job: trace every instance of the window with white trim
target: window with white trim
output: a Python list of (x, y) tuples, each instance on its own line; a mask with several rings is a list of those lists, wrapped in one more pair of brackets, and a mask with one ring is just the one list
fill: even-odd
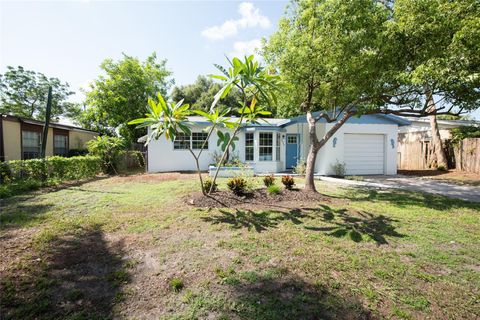
[(280, 161), (280, 142), (281, 136), (278, 132), (276, 135), (276, 161)]
[(249, 132), (245, 133), (245, 161), (254, 161), (254, 133), (252, 132)]
[(260, 132), (259, 135), (259, 161), (272, 161), (273, 155), (273, 133), (265, 132)]
[(204, 132), (192, 132), (192, 149), (202, 149), (203, 144), (205, 143), (205, 145), (203, 149), (208, 149), (208, 141), (206, 141), (208, 137), (208, 133)]
[(179, 133), (175, 136), (174, 145), (174, 150), (187, 150), (190, 146), (190, 136), (183, 133)]

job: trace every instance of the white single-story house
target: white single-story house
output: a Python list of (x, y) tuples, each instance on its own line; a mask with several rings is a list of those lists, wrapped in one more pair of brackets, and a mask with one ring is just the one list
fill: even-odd
[[(330, 175), (335, 174), (332, 166), (338, 162), (345, 164), (347, 175), (394, 175), (397, 171), (397, 136), (399, 126), (410, 125), (409, 121), (396, 116), (376, 114), (350, 118), (335, 134), (319, 152), (316, 161), (315, 172), (319, 175)], [(309, 145), (308, 128), (305, 115), (288, 119), (265, 119), (265, 123), (250, 125), (243, 125), (238, 134), (239, 139), (235, 144), (234, 154), (239, 157), (242, 162), (252, 167), (256, 173), (269, 173), (288, 172), (301, 160), (307, 157)], [(179, 137), (173, 142), (169, 141), (163, 136), (156, 140), (152, 140), (148, 146), (148, 172), (187, 171), (196, 169), (194, 159), (186, 148), (186, 143), (194, 149), (200, 148), (207, 135), (204, 129), (210, 124), (200, 117), (189, 117), (192, 133), (190, 137)], [(213, 154), (222, 152), (217, 145), (218, 138), (216, 134), (212, 134), (200, 159), (201, 170), (207, 170), (209, 166), (214, 163)], [(317, 135), (320, 137), (335, 124), (320, 120), (317, 124)]]

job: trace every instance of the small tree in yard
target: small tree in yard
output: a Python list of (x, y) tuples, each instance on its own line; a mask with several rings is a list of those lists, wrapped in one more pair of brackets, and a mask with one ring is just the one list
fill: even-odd
[(222, 144), (223, 154), (217, 165), (217, 169), (213, 178), (213, 184), (216, 180), (220, 169), (220, 165), (225, 162), (231, 145), (236, 139), (242, 124), (257, 123), (261, 117), (272, 114), (256, 103), (260, 100), (266, 103), (276, 100), (274, 92), (278, 87), (279, 77), (269, 72), (264, 67), (260, 65), (258, 61), (254, 61), (254, 56), (253, 55), (245, 57), (243, 61), (235, 57), (231, 60), (227, 59), (230, 65), (228, 70), (218, 65), (214, 65), (223, 73), (220, 75), (210, 75), (210, 77), (223, 81), (223, 87), (218, 91), (212, 104), (211, 110), (214, 110), (216, 105), (220, 100), (225, 98), (233, 88), (237, 88), (240, 92), (241, 101), (237, 101), (239, 117), (238, 121), (234, 122), (233, 131), (229, 138), (223, 139), (226, 143)]
[[(179, 133), (191, 134), (188, 124), (188, 116), (193, 113), (203, 116), (211, 124), (206, 129), (207, 137), (199, 152), (195, 153), (189, 145), (187, 148), (195, 160), (202, 191), (206, 195), (200, 168), (199, 160), (204, 148), (212, 133), (223, 128), (233, 130), (232, 134), (219, 132), (220, 142), (223, 153), (217, 164), (217, 168), (208, 193), (213, 192), (216, 185), (216, 180), (220, 167), (226, 160), (230, 149), (235, 140), (242, 123), (257, 123), (260, 117), (271, 114), (257, 104), (259, 99), (266, 102), (274, 100), (273, 89), (277, 88), (278, 76), (271, 74), (255, 61), (253, 55), (241, 60), (237, 58), (232, 59), (228, 70), (218, 65), (214, 65), (224, 74), (220, 75), (210, 75), (210, 77), (221, 80), (224, 84), (215, 96), (209, 112), (198, 110), (190, 111), (190, 104), (183, 104), (183, 99), (177, 103), (166, 103), (162, 96), (158, 93), (158, 104), (151, 99), (148, 100), (148, 112), (145, 118), (141, 118), (130, 121), (129, 124), (136, 124), (138, 128), (150, 127), (150, 132), (146, 144), (150, 142), (152, 138), (157, 139), (164, 134), (168, 140), (173, 141)], [(231, 113), (231, 109), (219, 110), (217, 103), (231, 92), (233, 88), (237, 88), (241, 93), (241, 101), (237, 101), (239, 107), (237, 112), (241, 115), (237, 121), (233, 121), (226, 116)]]
[[(135, 119), (129, 122), (130, 126), (136, 124), (138, 128), (150, 127), (150, 131), (147, 138), (146, 145), (150, 143), (151, 139), (157, 139), (164, 135), (166, 139), (173, 142), (180, 132), (190, 136), (191, 132), (189, 127), (188, 116), (192, 114), (189, 104), (183, 104), (183, 100), (176, 103), (165, 101), (160, 93), (158, 93), (158, 103), (151, 99), (148, 100), (147, 112), (144, 118)], [(208, 133), (207, 137), (199, 151), (196, 154), (189, 144), (187, 147), (188, 151), (190, 152), (195, 161), (198, 175), (202, 192), (206, 194), (199, 164), (199, 160), (208, 141), (214, 130), (219, 127), (232, 127), (233, 125), (229, 122), (225, 116), (229, 110), (222, 111), (214, 110), (210, 113), (206, 113), (200, 110), (196, 110), (192, 112), (205, 117), (212, 125), (206, 129)], [(213, 182), (210, 186), (214, 186)]]

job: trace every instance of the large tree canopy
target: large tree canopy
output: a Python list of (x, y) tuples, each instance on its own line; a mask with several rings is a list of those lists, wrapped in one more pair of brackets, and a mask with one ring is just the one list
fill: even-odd
[(52, 86), (52, 104), (51, 117), (54, 118), (62, 116), (67, 117), (74, 117), (80, 111), (78, 106), (72, 103), (67, 101), (70, 95), (75, 94), (69, 88), (68, 83), (63, 83), (57, 78), (49, 78), (43, 74), (34, 71), (26, 70), (20, 66), (16, 67), (8, 66), (7, 70), (4, 74), (0, 74), (0, 113), (23, 117), (39, 119), (44, 121), (49, 86)]
[[(193, 84), (176, 87), (172, 90), (171, 96), (173, 101), (179, 101), (183, 99), (185, 103), (189, 104), (193, 110), (201, 110), (207, 112), (210, 110), (215, 94), (221, 89), (221, 85), (204, 76), (199, 76)], [(236, 97), (240, 94), (236, 89), (233, 93), (218, 103), (218, 108), (227, 108), (236, 109), (238, 105)]]
[[(316, 157), (319, 150), (351, 116), (369, 113), (388, 113), (402, 115), (424, 116), (430, 114), (452, 114), (477, 108), (480, 94), (478, 61), (479, 57), (478, 4), (473, 0), (454, 1), (442, 0), (399, 0), (392, 2), (364, 0), (347, 1), (341, 0), (300, 0), (293, 1), (288, 14), (280, 21), (279, 30), (265, 43), (263, 51), (267, 61), (279, 70), (288, 86), (286, 103), (279, 105), (281, 114), (294, 114), (298, 112), (306, 114), (309, 128), (310, 146), (307, 159), (306, 190), (315, 190), (313, 176)], [(322, 118), (336, 124), (319, 139), (316, 134), (315, 123)]]
[(478, 108), (480, 96), (480, 3), (476, 0), (460, 0), (456, 1), (442, 0), (395, 0), (391, 18), (388, 22), (388, 47), (392, 55), (396, 54), (401, 68), (397, 78), (400, 84), (409, 87), (412, 93), (409, 106), (413, 109), (412, 113), (418, 114), (428, 110), (428, 103), (427, 98), (431, 95), (436, 112), (449, 111), (464, 113)]
[(80, 118), (80, 122), (87, 127), (105, 134), (113, 134), (117, 129), (121, 136), (132, 142), (147, 132), (143, 130), (136, 130), (126, 124), (131, 120), (141, 117), (145, 114), (149, 97), (154, 97), (159, 91), (162, 95), (166, 95), (168, 89), (173, 83), (170, 71), (166, 69), (166, 60), (158, 61), (155, 52), (144, 61), (124, 54), (122, 59), (115, 61), (107, 58), (100, 66), (105, 74), (94, 80), (86, 94), (86, 109)]

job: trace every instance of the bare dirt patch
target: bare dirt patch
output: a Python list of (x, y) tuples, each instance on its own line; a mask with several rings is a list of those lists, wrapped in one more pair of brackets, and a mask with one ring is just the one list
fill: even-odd
[(110, 179), (109, 182), (115, 184), (128, 182), (143, 183), (168, 181), (179, 180), (187, 180), (191, 179), (196, 174), (192, 173), (168, 172), (163, 173), (147, 173), (131, 175), (125, 175), (115, 176)]
[(307, 202), (318, 201), (324, 203), (331, 203), (333, 199), (319, 193), (307, 192), (299, 190), (283, 190), (278, 194), (269, 194), (266, 189), (257, 189), (242, 195), (236, 195), (229, 191), (219, 191), (207, 196), (200, 193), (195, 193), (184, 198), (187, 203), (196, 207), (205, 208), (232, 208), (255, 209), (269, 208), (281, 206), (288, 203), (293, 203), (297, 206), (303, 202)]

